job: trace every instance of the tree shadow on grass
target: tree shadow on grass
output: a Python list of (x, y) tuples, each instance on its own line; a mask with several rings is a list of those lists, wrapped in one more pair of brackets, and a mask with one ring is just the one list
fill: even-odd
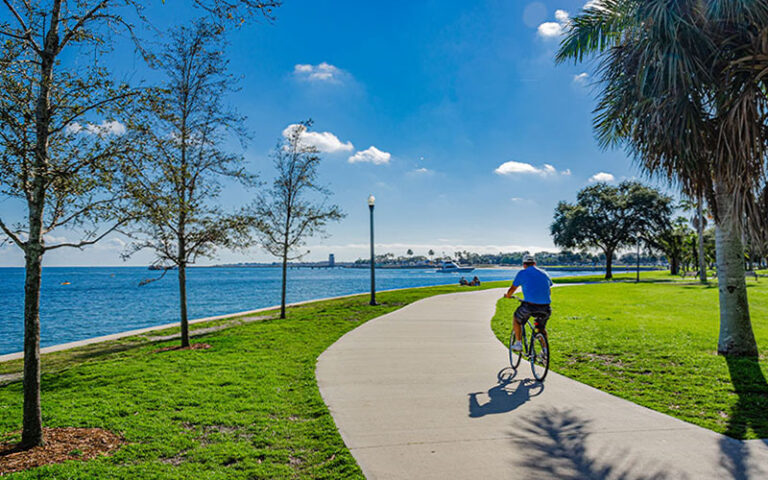
[(768, 439), (768, 392), (768, 384), (760, 366), (759, 359), (755, 357), (732, 357), (726, 356), (725, 358), (735, 393), (739, 396), (737, 402), (731, 410), (725, 434), (732, 438), (723, 437), (720, 442), (722, 457), (720, 462), (722, 466), (728, 470), (734, 479), (742, 479), (755, 478), (750, 476), (749, 447), (744, 441), (750, 430), (760, 439)]
[[(670, 473), (664, 471), (664, 467), (657, 462), (653, 472), (633, 459), (630, 451), (609, 452), (601, 451), (599, 456), (589, 456), (586, 447), (587, 440), (590, 435), (590, 421), (582, 419), (568, 410), (552, 409), (545, 412), (539, 412), (524, 420), (522, 425), (518, 425), (513, 435), (514, 448), (526, 451), (526, 458), (521, 465), (533, 473), (533, 478), (584, 479), (655, 480), (688, 478), (678, 472)], [(604, 457), (612, 458), (613, 462), (599, 459)]]
[[(485, 392), (477, 392), (469, 393), (469, 417), (476, 418), (491, 414), (507, 413), (517, 408), (543, 392), (544, 384), (530, 379), (515, 380), (517, 372), (508, 367), (499, 371), (497, 377), (498, 383)], [(489, 400), (481, 405), (478, 400), (478, 395), (485, 395)]]

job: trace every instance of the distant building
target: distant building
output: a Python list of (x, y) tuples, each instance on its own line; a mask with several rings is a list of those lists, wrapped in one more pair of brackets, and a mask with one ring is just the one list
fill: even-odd
[(333, 268), (335, 265), (335, 257), (333, 253), (329, 254), (328, 265), (329, 267)]

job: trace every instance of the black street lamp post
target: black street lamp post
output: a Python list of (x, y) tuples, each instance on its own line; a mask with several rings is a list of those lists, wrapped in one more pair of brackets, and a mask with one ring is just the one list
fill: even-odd
[(375, 299), (375, 266), (374, 243), (374, 211), (375, 197), (371, 194), (368, 199), (368, 204), (370, 212), (370, 259), (371, 267), (370, 265), (371, 273), (371, 296), (370, 305), (374, 306), (378, 305)]
[(641, 240), (639, 236), (638, 235), (637, 242), (637, 254), (636, 263), (637, 267), (636, 276), (636, 283), (640, 283), (640, 255), (641, 243), (640, 245)]

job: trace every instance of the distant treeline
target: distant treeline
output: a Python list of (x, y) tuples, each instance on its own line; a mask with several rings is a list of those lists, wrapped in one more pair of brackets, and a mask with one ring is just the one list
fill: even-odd
[[(409, 255), (397, 256), (392, 253), (377, 255), (375, 259), (377, 265), (410, 265), (414, 266), (438, 264), (443, 261), (453, 260), (462, 264), (481, 265), (518, 265), (522, 263), (523, 256), (531, 252), (523, 251), (493, 254), (484, 254), (466, 251), (456, 251), (452, 256), (435, 256), (431, 257), (415, 255)], [(535, 253), (535, 257), (539, 265), (588, 265), (592, 266), (605, 264), (606, 257), (604, 253), (594, 254), (587, 252), (573, 252), (568, 250), (560, 252), (550, 252), (546, 251)], [(664, 255), (646, 254), (640, 254), (640, 261), (641, 265), (667, 265), (667, 260)], [(632, 264), (637, 264), (637, 256), (634, 252), (622, 255), (619, 259), (619, 263)], [(357, 259), (354, 264), (370, 264), (370, 259)]]

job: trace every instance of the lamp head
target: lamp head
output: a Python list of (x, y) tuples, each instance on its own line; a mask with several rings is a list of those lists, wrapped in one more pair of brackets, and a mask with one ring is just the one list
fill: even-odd
[(372, 195), (371, 194), (368, 198), (368, 203), (369, 207), (373, 207), (375, 203), (375, 197)]

